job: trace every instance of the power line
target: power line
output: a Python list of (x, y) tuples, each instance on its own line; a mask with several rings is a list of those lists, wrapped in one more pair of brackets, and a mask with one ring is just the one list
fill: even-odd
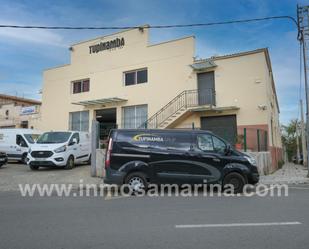
[(6, 28), (27, 29), (52, 29), (75, 30), (113, 30), (132, 29), (136, 28), (157, 29), (173, 28), (196, 27), (222, 25), (240, 23), (245, 23), (262, 21), (278, 19), (286, 19), (292, 21), (296, 26), (299, 31), (299, 26), (295, 18), (291, 16), (271, 16), (267, 17), (248, 19), (235, 20), (216, 22), (203, 23), (187, 24), (163, 25), (159, 25), (139, 26), (112, 26), (90, 27), (92, 26), (84, 27), (62, 26), (47, 26), (25, 25), (16, 25), (4, 24), (0, 24), (0, 28)]

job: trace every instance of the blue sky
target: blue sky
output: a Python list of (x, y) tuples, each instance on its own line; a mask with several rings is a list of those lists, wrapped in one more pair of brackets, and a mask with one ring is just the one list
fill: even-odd
[[(14, 0), (0, 0), (0, 24), (78, 26), (125, 26), (147, 24), (157, 25), (164, 24), (196, 23), (280, 15), (287, 15), (296, 16), (296, 0), (282, 0), (278, 1), (268, 0), (155, 0), (151, 1), (143, 0), (109, 1), (101, 0), (91, 0), (87, 1), (79, 0)], [(231, 53), (265, 47), (269, 47), (281, 113), (281, 123), (287, 123), (289, 119), (298, 117), (299, 79), (299, 47), (296, 37), (297, 33), (292, 22), (275, 20), (269, 22), (197, 28), (151, 30), (151, 43), (172, 39), (194, 34), (196, 38), (196, 55), (201, 58), (215, 55)], [(46, 68), (69, 63), (69, 53), (68, 48), (71, 44), (79, 41), (114, 32), (115, 31), (73, 31), (0, 29), (0, 92), (24, 97), (40, 99), (39, 91), (42, 85), (42, 71)], [(300, 0), (298, 4), (308, 4), (309, 2)]]

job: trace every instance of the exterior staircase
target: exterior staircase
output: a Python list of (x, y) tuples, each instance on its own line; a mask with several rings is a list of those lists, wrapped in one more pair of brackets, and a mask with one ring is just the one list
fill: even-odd
[(185, 90), (179, 94), (157, 112), (153, 115), (145, 122), (139, 128), (158, 129), (163, 129), (168, 127), (181, 117), (182, 117), (189, 111), (196, 107), (202, 106), (206, 106), (210, 107), (215, 106), (215, 93), (214, 89), (206, 88), (208, 89), (190, 90)]

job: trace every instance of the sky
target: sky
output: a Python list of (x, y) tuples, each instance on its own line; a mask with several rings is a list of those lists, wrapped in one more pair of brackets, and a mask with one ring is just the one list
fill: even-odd
[[(296, 17), (296, 4), (308, 5), (309, 1), (279, 0), (177, 0), (127, 0), (123, 1), (99, 0), (44, 0), (0, 0), (0, 24), (63, 26), (136, 26), (145, 24), (158, 25), (213, 22), (236, 19), (242, 19), (281, 15), (288, 15)], [(300, 79), (300, 56), (295, 25), (290, 20), (274, 20), (256, 23), (206, 27), (165, 29), (150, 31), (150, 42), (155, 43), (190, 35), (196, 35), (196, 57), (205, 58), (215, 55), (221, 55), (267, 47), (269, 48), (280, 109), (280, 122), (285, 124), (291, 119), (299, 117), (299, 96), (304, 97), (304, 83)], [(70, 44), (115, 32), (111, 30), (84, 31), (50, 30), (20, 30), (5, 28), (0, 28), (0, 93), (4, 93), (29, 98), (41, 99), (40, 93), (42, 86), (42, 74), (44, 69), (69, 63), (69, 50)]]

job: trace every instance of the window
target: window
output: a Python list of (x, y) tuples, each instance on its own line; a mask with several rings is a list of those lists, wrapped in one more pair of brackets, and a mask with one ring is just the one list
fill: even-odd
[(70, 137), (72, 133), (70, 132), (46, 132), (39, 136), (39, 137), (37, 141), (37, 144), (49, 144), (62, 143), (67, 142)]
[(142, 131), (137, 132), (122, 132), (117, 135), (117, 140), (122, 146), (131, 147), (131, 146), (135, 147), (146, 148), (150, 147), (165, 150), (176, 150), (189, 151), (191, 148), (191, 133), (177, 133), (153, 132), (149, 133)]
[(197, 145), (200, 150), (205, 151), (211, 151), (219, 153), (224, 153), (226, 146), (225, 142), (224, 142), (220, 139), (214, 136), (207, 134), (200, 134), (202, 135), (197, 135)]
[(127, 72), (129, 73), (125, 73), (125, 85), (127, 86), (136, 84), (135, 83), (135, 78), (136, 72)]
[(71, 112), (70, 114), (70, 118), (69, 129), (73, 131), (88, 131), (89, 129), (89, 111), (82, 111), (80, 112)]
[(147, 69), (145, 70), (137, 71), (137, 84), (144, 83), (146, 83), (148, 79), (147, 78)]
[(75, 140), (76, 138), (77, 144), (79, 144), (80, 138), (79, 139), (79, 134), (78, 133), (74, 133), (70, 140), (69, 144), (72, 144), (74, 138)]
[(148, 80), (148, 70), (146, 69), (138, 69), (140, 70), (136, 70), (127, 72), (124, 73), (124, 81), (125, 86), (128, 86), (137, 84), (146, 83)]
[(21, 135), (16, 135), (16, 144), (20, 146), (21, 147), (28, 147), (27, 143), (26, 142)]
[(139, 128), (147, 119), (147, 105), (138, 105), (140, 106), (135, 106), (123, 107), (123, 128)]
[(213, 144), (215, 152), (220, 153), (224, 153), (226, 149), (226, 145), (225, 142), (224, 142), (220, 139), (214, 136), (212, 136), (213, 140)]
[(90, 80), (88, 79), (83, 79), (85, 80), (81, 80), (73, 82), (72, 81), (73, 89), (73, 94), (75, 94), (83, 92), (88, 92), (90, 89)]
[(204, 135), (198, 135), (197, 138), (198, 148), (202, 150), (203, 151), (214, 151), (213, 141), (212, 140), (212, 136), (207, 134), (202, 134)]
[(34, 144), (37, 139), (38, 139), (39, 135), (40, 134), (24, 134), (24, 136), (26, 139), (28, 143), (33, 144)]
[(156, 147), (160, 149), (167, 150), (165, 149), (174, 150), (189, 151), (191, 148), (191, 135), (190, 133), (184, 134), (186, 133), (172, 133), (168, 134), (153, 134), (159, 137), (162, 137), (162, 140), (153, 140), (156, 142), (152, 142), (152, 140), (150, 140), (149, 145), (153, 147)]

